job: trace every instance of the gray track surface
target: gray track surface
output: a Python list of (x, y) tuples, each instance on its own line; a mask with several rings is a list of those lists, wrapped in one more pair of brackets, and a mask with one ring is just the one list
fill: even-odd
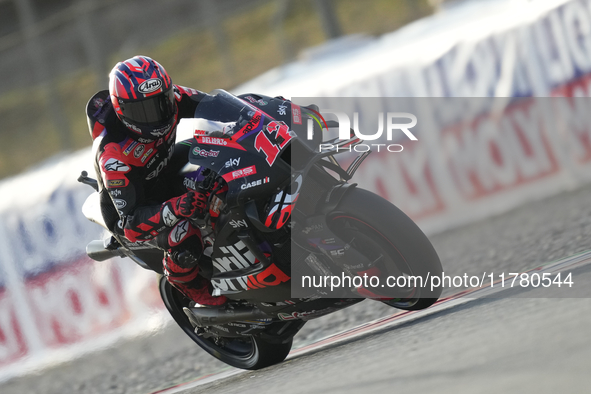
[[(354, 341), (309, 355), (304, 355), (264, 370), (239, 374), (220, 381), (183, 391), (187, 394), (192, 393), (257, 394), (279, 388), (282, 394), (316, 393), (331, 394), (418, 392), (445, 394), (470, 393), (588, 393), (591, 382), (591, 341), (589, 336), (591, 320), (591, 300), (587, 298), (567, 299), (534, 298), (510, 299), (481, 299)], [(578, 296), (591, 296), (591, 266), (587, 266), (585, 275), (577, 276)], [(554, 293), (564, 292), (564, 288)]]
[[(392, 392), (411, 388), (433, 392), (488, 392), (588, 392), (590, 380), (586, 377), (591, 365), (590, 343), (591, 301), (588, 297), (576, 299), (520, 299), (478, 300), (446, 312), (344, 345), (303, 356), (264, 370), (232, 377), (190, 391), (197, 392), (341, 392), (345, 385), (353, 392)], [(430, 237), (441, 258), (446, 274), (455, 275), (522, 271), (591, 248), (591, 186), (530, 204), (490, 219)], [(0, 385), (0, 393), (32, 393), (47, 394), (80, 393), (148, 393), (195, 379), (206, 374), (231, 369), (199, 349), (177, 328), (171, 325), (158, 334), (119, 344), (115, 347), (36, 374), (13, 379)], [(296, 337), (295, 346), (309, 343), (331, 334), (395, 312), (379, 302), (366, 301), (351, 308), (310, 322)]]

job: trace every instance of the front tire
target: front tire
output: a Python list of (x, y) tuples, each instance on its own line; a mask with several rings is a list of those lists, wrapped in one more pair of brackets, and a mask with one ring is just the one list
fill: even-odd
[(287, 357), (292, 347), (292, 338), (287, 339), (282, 343), (270, 343), (257, 336), (251, 336), (240, 338), (234, 338), (214, 337), (206, 338), (195, 333), (194, 328), (183, 311), (183, 307), (188, 306), (189, 301), (162, 276), (159, 283), (160, 292), (163, 302), (175, 321), (190, 338), (209, 354), (227, 364), (242, 369), (255, 370), (279, 363)]
[(441, 276), (442, 268), (439, 258), (430, 241), (418, 226), (405, 214), (391, 203), (379, 196), (366, 190), (358, 188), (352, 188), (341, 200), (335, 210), (328, 215), (327, 222), (332, 231), (344, 241), (351, 243), (353, 247), (372, 260), (381, 261), (381, 269), (392, 276), (421, 276), (424, 285), (406, 289), (406, 295), (382, 302), (396, 308), (406, 310), (418, 310), (427, 308), (437, 301), (441, 294), (442, 289), (438, 287), (431, 289), (428, 282), (431, 276)]

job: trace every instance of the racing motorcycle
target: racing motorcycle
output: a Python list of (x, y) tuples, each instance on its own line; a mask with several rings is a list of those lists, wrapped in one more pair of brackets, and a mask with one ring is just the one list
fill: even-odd
[[(404, 310), (417, 310), (429, 307), (439, 298), (442, 289), (433, 289), (419, 282), (443, 271), (438, 256), (429, 240), (410, 218), (386, 200), (349, 182), (370, 151), (357, 156), (345, 169), (334, 156), (363, 141), (352, 134), (350, 140), (322, 139), (325, 129), (339, 126), (335, 121), (311, 122), (321, 117), (317, 106), (298, 106), (284, 99), (256, 95), (236, 96), (222, 90), (215, 90), (198, 105), (193, 119), (182, 120), (177, 129), (177, 142), (191, 146), (187, 164), (180, 175), (189, 186), (198, 183), (209, 192), (210, 215), (193, 223), (201, 228), (206, 247), (200, 265), (202, 274), (211, 280), (212, 295), (225, 295), (229, 301), (223, 306), (215, 308), (201, 306), (186, 298), (162, 276), (159, 283), (162, 300), (175, 321), (191, 339), (211, 355), (234, 367), (255, 370), (283, 361), (291, 350), (293, 338), (307, 321), (353, 305), (368, 298)], [(129, 257), (141, 266), (162, 273), (162, 251), (154, 248), (148, 242), (133, 243), (112, 231), (108, 239), (92, 241), (87, 247), (88, 256), (98, 261), (118, 256)], [(117, 215), (116, 209), (94, 192), (83, 205), (83, 212), (89, 220), (108, 228), (106, 215)], [(372, 284), (385, 283), (386, 277), (415, 279), (395, 282), (400, 286), (369, 285), (350, 278), (374, 278)], [(96, 181), (83, 172), (79, 180), (98, 189)], [(322, 278), (343, 279), (342, 285), (336, 288), (325, 280), (321, 286)], [(333, 148), (319, 149), (322, 142), (327, 142)], [(303, 278), (308, 280), (308, 287), (301, 286)], [(309, 122), (315, 131), (311, 139)]]

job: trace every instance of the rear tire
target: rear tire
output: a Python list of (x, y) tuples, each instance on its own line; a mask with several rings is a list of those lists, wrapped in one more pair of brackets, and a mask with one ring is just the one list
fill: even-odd
[(188, 306), (189, 301), (162, 276), (160, 280), (160, 292), (163, 302), (175, 321), (190, 338), (209, 354), (227, 364), (242, 369), (255, 370), (279, 363), (287, 357), (292, 347), (292, 338), (286, 339), (285, 343), (271, 343), (255, 336), (250, 336), (242, 338), (219, 338), (216, 342), (215, 338), (206, 338), (195, 333), (194, 328), (183, 311), (183, 307)]
[[(428, 307), (437, 301), (441, 294), (442, 289), (438, 287), (431, 289), (428, 285), (429, 277), (436, 276), (441, 276), (442, 268), (439, 258), (430, 241), (418, 226), (405, 214), (391, 203), (379, 196), (366, 190), (358, 188), (353, 188), (342, 198), (337, 207), (327, 218), (327, 223), (334, 233), (346, 242), (358, 240), (358, 245), (352, 246), (365, 255), (371, 257), (383, 255), (387, 258), (387, 263), (382, 266), (391, 276), (405, 275), (420, 276), (423, 280), (424, 285), (408, 288), (408, 296), (382, 302), (399, 309), (408, 310), (420, 310)], [(386, 278), (380, 278), (381, 283)]]

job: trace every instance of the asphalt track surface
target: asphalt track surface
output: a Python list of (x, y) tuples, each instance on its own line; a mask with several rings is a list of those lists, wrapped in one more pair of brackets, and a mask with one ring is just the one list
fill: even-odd
[[(427, 311), (410, 320), (395, 322), (371, 332), (315, 350), (295, 352), (283, 363), (255, 372), (242, 372), (226, 366), (204, 353), (172, 325), (153, 335), (122, 343), (114, 347), (38, 373), (10, 380), (0, 385), (0, 393), (151, 393), (178, 385), (174, 392), (259, 393), (333, 393), (415, 391), (445, 393), (518, 393), (587, 393), (591, 384), (591, 288), (591, 265), (575, 268), (574, 286), (570, 288), (506, 289), (499, 298), (478, 298), (440, 310)], [(523, 271), (591, 249), (591, 186), (525, 205), (505, 214), (431, 237), (448, 275), (457, 275)], [(396, 312), (379, 302), (365, 301), (352, 308), (309, 322), (296, 337), (296, 347), (301, 347), (338, 332)], [(449, 289), (445, 295), (456, 293), (461, 289)], [(199, 378), (216, 373), (223, 374), (205, 379)]]
[[(402, 320), (397, 324), (371, 332), (342, 344), (332, 345), (300, 355), (296, 354), (282, 364), (259, 371), (238, 373), (212, 382), (185, 386), (164, 393), (255, 393), (268, 392), (273, 387), (280, 387), (281, 393), (378, 393), (401, 392), (452, 393), (474, 392), (485, 393), (513, 392), (526, 393), (588, 393), (591, 382), (591, 343), (589, 336), (591, 305), (589, 298), (550, 299), (546, 298), (516, 298), (494, 299), (481, 298), (466, 304), (452, 305), (442, 311), (420, 312), (409, 322)], [(575, 271), (576, 292), (552, 288), (552, 296), (590, 297), (591, 264)], [(504, 297), (545, 297), (546, 289), (528, 290), (512, 289), (504, 291)]]

